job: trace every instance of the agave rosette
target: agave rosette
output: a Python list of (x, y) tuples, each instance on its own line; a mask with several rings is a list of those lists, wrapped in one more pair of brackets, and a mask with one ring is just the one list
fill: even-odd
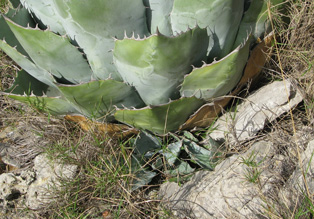
[[(120, 122), (141, 129), (145, 129), (160, 134), (178, 130), (199, 108), (214, 98), (227, 94), (234, 89), (240, 80), (249, 56), (250, 48), (257, 38), (262, 37), (269, 29), (267, 18), (267, 0), (222, 0), (200, 1), (170, 0), (94, 0), (87, 1), (75, 0), (21, 0), (12, 2), (14, 6), (7, 14), (0, 17), (0, 48), (14, 60), (23, 70), (19, 72), (13, 86), (3, 93), (17, 100), (30, 103), (46, 110), (55, 115), (79, 115), (102, 122)], [(280, 4), (283, 0), (271, 0), (272, 5)]]

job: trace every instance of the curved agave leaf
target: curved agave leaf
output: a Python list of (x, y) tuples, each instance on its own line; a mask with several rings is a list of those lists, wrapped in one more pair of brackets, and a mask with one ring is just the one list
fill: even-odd
[(149, 130), (156, 133), (160, 134), (164, 134), (171, 131), (175, 131), (188, 119), (190, 115), (202, 105), (205, 103), (203, 101), (194, 97), (189, 98), (182, 98), (171, 102), (167, 104), (140, 109), (128, 110), (130, 109), (117, 110), (114, 116), (118, 121), (122, 122), (137, 128)]
[(132, 180), (131, 181), (130, 186), (131, 184), (131, 191), (133, 191), (146, 185), (150, 183), (153, 178), (157, 175), (157, 173), (147, 170), (149, 168), (142, 167), (145, 165), (134, 156), (132, 156), (131, 159), (131, 173), (134, 175)]
[(24, 28), (15, 24), (7, 19), (7, 22), (11, 29), (14, 34), (28, 54), (32, 59), (36, 65), (50, 72), (58, 78), (63, 78), (67, 81), (74, 83), (86, 82), (91, 81), (92, 73), (86, 61), (83, 57), (81, 53), (73, 46), (67, 38), (59, 36), (49, 31), (44, 31), (37, 29)]
[(191, 65), (199, 62), (205, 58), (208, 38), (205, 29), (196, 28), (174, 38), (164, 36), (160, 34), (154, 35), (148, 38), (136, 40), (137, 39), (128, 39), (118, 40), (115, 42), (114, 57), (114, 61), (120, 74), (124, 80), (136, 88), (144, 102), (148, 105), (156, 105), (166, 103), (171, 99), (175, 99), (179, 97), (178, 87), (182, 82), (184, 75), (190, 72), (192, 68)]
[(243, 14), (244, 0), (216, 0), (204, 1), (196, 0), (198, 1), (175, 0), (174, 1), (173, 9), (170, 16), (171, 23), (173, 32), (179, 33), (186, 30), (190, 27), (197, 25), (203, 28), (207, 28), (210, 38), (208, 47), (209, 57), (208, 61), (212, 63), (213, 57), (219, 59), (227, 55), (231, 50), (238, 31), (238, 28)]
[(173, 34), (171, 25), (170, 14), (173, 7), (173, 4), (174, 0), (146, 0), (147, 4), (148, 5), (146, 6), (150, 8), (149, 15), (148, 19), (150, 20), (150, 30), (151, 34), (153, 34), (157, 33), (157, 30), (161, 33), (166, 36), (172, 36)]
[[(180, 161), (178, 165), (177, 165), (175, 169), (169, 169), (165, 171), (165, 173), (171, 176), (176, 177), (176, 180), (180, 174), (182, 176), (187, 175), (193, 173), (195, 170), (195, 168), (192, 168), (188, 163), (184, 161)], [(182, 179), (182, 177), (179, 178)]]
[(18, 74), (12, 87), (5, 91), (4, 95), (5, 93), (9, 97), (16, 100), (29, 104), (42, 111), (47, 111), (54, 115), (64, 115), (76, 113), (81, 113), (75, 106), (63, 98), (58, 96), (62, 94), (58, 90), (53, 87), (49, 87), (49, 86), (41, 82), (23, 70), (17, 73)]
[(210, 126), (220, 113), (221, 111), (228, 103), (232, 98), (232, 96), (237, 94), (249, 81), (257, 77), (261, 71), (263, 66), (265, 65), (266, 61), (269, 56), (271, 52), (271, 45), (273, 41), (274, 34), (269, 34), (265, 39), (252, 50), (250, 57), (247, 62), (244, 72), (243, 76), (235, 89), (231, 92), (231, 96), (220, 98), (215, 99), (210, 103), (205, 104), (199, 109), (184, 123), (180, 129), (192, 129), (196, 127), (206, 127)]
[(157, 149), (159, 149), (162, 147), (161, 142), (162, 142), (161, 139), (157, 138), (157, 137), (150, 134), (142, 130), (135, 140), (134, 145), (134, 150), (133, 155), (139, 159), (143, 159), (145, 156), (147, 152), (154, 152), (151, 154), (155, 154)]
[(260, 37), (264, 37), (262, 36), (265, 32), (267, 33), (270, 29), (270, 25), (268, 21), (267, 23), (268, 15), (268, 11), (267, 13), (268, 7), (267, 5), (269, 1), (273, 6), (277, 6), (285, 0), (272, 0), (268, 1), (262, 0), (253, 0), (255, 1), (251, 1), (249, 8), (245, 13), (240, 25), (238, 34), (233, 47), (234, 48), (238, 47), (243, 41), (247, 36), (248, 32), (254, 35), (255, 39), (259, 38)]
[(103, 120), (105, 116), (107, 116), (106, 120), (110, 121), (113, 118), (109, 115), (114, 112), (115, 106), (120, 108), (127, 107), (141, 107), (145, 106), (145, 105), (137, 93), (134, 88), (124, 83), (109, 79), (110, 80), (106, 80), (94, 81), (78, 85), (68, 86), (59, 86), (59, 88), (68, 100), (79, 107), (83, 114), (91, 118), (98, 119), (102, 118)]
[[(8, 44), (13, 47), (16, 47), (17, 50), (24, 55), (27, 56), (26, 52), (20, 44), (20, 42), (18, 41), (8, 25), (3, 15), (0, 14), (0, 25), (1, 29), (0, 34), (0, 40), (5, 39)], [(21, 8), (23, 9), (9, 9), (8, 14), (7, 12), (6, 17), (10, 18), (13, 21), (24, 27), (30, 26), (34, 27), (36, 25), (35, 24), (32, 17), (31, 16), (25, 8)]]
[(20, 0), (9, 0), (13, 7), (16, 8), (20, 5)]
[(250, 39), (252, 37), (249, 37), (244, 45), (239, 46), (239, 47), (227, 56), (222, 59), (218, 61), (208, 65), (204, 64), (201, 68), (197, 68), (193, 70), (190, 74), (186, 76), (182, 84), (181, 93), (182, 96), (194, 96), (194, 95), (198, 98), (208, 99), (224, 95), (231, 91), (238, 83), (242, 76), (244, 67), (246, 65), (249, 53)]
[(0, 40), (0, 48), (9, 56), (22, 68), (35, 78), (45, 84), (58, 90), (57, 86), (54, 84), (55, 80), (54, 79), (50, 73), (43, 69), (37, 66), (26, 57), (24, 56), (15, 49), (10, 46), (5, 42)]
[(113, 37), (123, 38), (124, 34), (138, 34), (141, 36), (148, 35), (145, 12), (145, 8), (143, 4), (142, 0), (133, 0), (131, 4), (129, 0), (118, 0), (114, 1), (110, 0), (93, 0), (93, 2), (87, 1), (70, 0), (66, 1), (62, 0), (54, 0), (54, 4), (58, 13), (62, 18), (61, 23), (62, 21), (63, 26), (72, 39), (75, 39), (79, 45), (84, 51), (89, 61), (91, 67), (97, 79), (106, 79), (111, 76), (113, 79), (120, 80), (121, 79), (112, 61), (112, 50), (114, 46), (114, 41)]
[(189, 140), (183, 140), (183, 144), (186, 151), (191, 157), (193, 161), (200, 165), (200, 166), (209, 170), (214, 170), (215, 165), (213, 161), (213, 157), (215, 154), (215, 152), (213, 151), (208, 150), (200, 146), (194, 142)]
[(31, 105), (41, 111), (47, 112), (45, 111), (47, 111), (53, 115), (64, 115), (71, 114), (80, 113), (75, 106), (66, 100), (63, 99), (59, 97), (40, 97), (32, 95), (30, 96), (13, 95), (9, 95), (7, 96), (11, 98)]
[(35, 27), (36, 25), (32, 16), (31, 16), (26, 8), (20, 8), (12, 9), (10, 8), (8, 12), (5, 16), (7, 17), (16, 23), (17, 23), (21, 26), (26, 27)]
[[(20, 0), (23, 5), (28, 9), (32, 11), (34, 15), (51, 30), (56, 33), (58, 33), (62, 35), (66, 34), (66, 32), (63, 27), (61, 20), (62, 20), (61, 16), (57, 13), (56, 9), (54, 6), (54, 0)], [(21, 23), (16, 22), (19, 24)]]
[(49, 88), (51, 88), (47, 85), (39, 81), (35, 78), (23, 70), (19, 72), (18, 72), (13, 84), (10, 88), (5, 91), (7, 93), (22, 95), (26, 94), (28, 95), (33, 94), (37, 96), (41, 96), (45, 94), (50, 93)]

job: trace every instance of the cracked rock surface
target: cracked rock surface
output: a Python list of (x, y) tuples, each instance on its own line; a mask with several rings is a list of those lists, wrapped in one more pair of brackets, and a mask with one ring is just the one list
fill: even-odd
[(214, 125), (214, 131), (209, 136), (215, 140), (225, 140), (230, 144), (234, 144), (240, 141), (248, 140), (254, 138), (258, 131), (262, 130), (267, 122), (271, 122), (284, 113), (287, 112), (301, 102), (303, 98), (301, 94), (293, 83), (287, 80), (288, 81), (276, 81), (263, 87), (252, 94), (234, 109), (220, 117)]
[(53, 162), (47, 158), (45, 154), (40, 154), (35, 158), (34, 163), (34, 167), (30, 170), (24, 170), (19, 173), (4, 173), (0, 175), (0, 200), (1, 214), (5, 215), (7, 210), (14, 208), (19, 208), (23, 209), (27, 207), (28, 208), (34, 210), (40, 209), (43, 205), (53, 201), (53, 199), (47, 189), (52, 186), (57, 187), (60, 178), (71, 180), (75, 175), (77, 167), (76, 165), (63, 165), (55, 161)]
[[(195, 174), (192, 180), (181, 187), (174, 183), (166, 183), (162, 185), (159, 194), (165, 201), (166, 205), (175, 211), (177, 215), (183, 218), (187, 216), (195, 218), (229, 218), (227, 217), (241, 218), (245, 216), (250, 217), (263, 213), (263, 200), (257, 195), (260, 193), (267, 193), (271, 188), (270, 183), (274, 181), (280, 180), (269, 171), (263, 171), (266, 165), (270, 165), (274, 151), (273, 151), (271, 143), (263, 141), (254, 144), (246, 153), (239, 155), (235, 155), (228, 158), (217, 166), (214, 172), (201, 171)], [(251, 167), (245, 164), (244, 160), (252, 158), (252, 154), (254, 157), (254, 162), (258, 163), (258, 167), (254, 170), (260, 175), (261, 181), (257, 180), (254, 182), (249, 182), (246, 178), (250, 171)], [(282, 162), (283, 159), (277, 158), (279, 163)]]
[[(301, 152), (302, 165), (303, 174), (298, 164), (293, 163), (290, 158), (279, 153), (270, 141), (260, 141), (255, 143), (244, 153), (231, 156), (216, 166), (215, 171), (211, 172), (201, 171), (195, 174), (193, 178), (187, 183), (180, 187), (177, 183), (169, 182), (163, 184), (159, 192), (159, 196), (163, 201), (165, 206), (173, 211), (178, 218), (271, 218), (272, 213), (281, 212), (287, 212), (296, 208), (298, 204), (302, 204), (302, 198), (308, 189), (309, 194), (314, 194), (314, 163), (313, 159), (314, 149), (314, 139), (305, 145), (306, 150)], [(306, 173), (307, 186), (304, 182), (303, 173)]]

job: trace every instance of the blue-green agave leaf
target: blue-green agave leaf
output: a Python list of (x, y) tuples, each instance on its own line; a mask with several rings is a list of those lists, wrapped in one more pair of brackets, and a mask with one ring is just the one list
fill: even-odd
[(180, 161), (179, 165), (175, 168), (171, 168), (171, 169), (165, 171), (165, 173), (169, 175), (174, 177), (179, 175), (184, 176), (182, 175), (187, 175), (193, 173), (195, 170), (195, 168), (192, 168), (188, 163), (184, 161)]
[[(26, 56), (28, 56), (18, 40), (17, 39), (8, 25), (6, 21), (4, 16), (0, 14), (0, 25), (1, 29), (0, 34), (0, 40), (1, 40), (5, 39), (7, 43), (11, 46), (16, 48), (19, 52)], [(25, 27), (30, 26), (34, 28), (35, 24), (32, 17), (31, 16), (25, 8), (21, 8), (23, 9), (9, 9), (8, 13), (5, 16), (9, 18), (20, 25)]]
[(138, 40), (134, 39), (117, 40), (115, 43), (114, 56), (114, 61), (121, 76), (126, 82), (134, 86), (139, 93), (144, 102), (148, 105), (156, 105), (166, 103), (171, 99), (176, 99), (180, 96), (177, 88), (181, 84), (185, 74), (189, 73), (192, 69), (192, 65), (196, 64), (205, 59), (208, 37), (205, 29), (196, 28), (176, 37), (168, 37), (158, 34), (152, 36), (148, 38)]
[(149, 132), (141, 131), (139, 135), (137, 137), (134, 144), (135, 147), (134, 152), (137, 156), (138, 157), (143, 157), (145, 156), (147, 152), (151, 151), (154, 153), (156, 150), (161, 148), (161, 139), (148, 133)]
[(18, 72), (14, 82), (10, 89), (8, 89), (4, 92), (8, 93), (22, 95), (26, 94), (29, 95), (33, 94), (37, 96), (41, 96), (46, 94), (50, 91), (47, 90), (51, 87), (39, 81), (35, 78), (23, 70)]
[(172, 166), (173, 165), (174, 165), (178, 158), (181, 150), (182, 145), (182, 141), (179, 141), (172, 143), (167, 146), (168, 147), (158, 152), (164, 156), (168, 164)]
[(71, 38), (75, 40), (84, 51), (95, 75), (94, 77), (98, 79), (106, 79), (110, 77), (117, 80), (121, 80), (121, 79), (112, 61), (112, 50), (114, 46), (114, 37), (121, 39), (124, 37), (124, 34), (131, 36), (133, 34), (143, 36), (149, 34), (146, 22), (145, 10), (142, 0), (133, 0), (131, 4), (129, 0), (93, 0), (93, 2), (87, 1), (70, 0), (66, 1), (62, 0), (54, 0), (55, 7), (57, 8), (58, 13), (62, 18), (62, 23), (64, 28)]
[(59, 97), (41, 97), (32, 95), (30, 96), (12, 95), (8, 95), (10, 98), (29, 104), (34, 107), (41, 111), (46, 112), (48, 112), (53, 115), (66, 115), (80, 113), (75, 106), (66, 100), (63, 99)]
[(20, 0), (9, 0), (13, 7), (13, 8), (17, 8), (20, 4)]
[(59, 88), (65, 96), (65, 97), (79, 108), (80, 108), (82, 112), (90, 118), (95, 119), (103, 119), (112, 120), (111, 114), (115, 111), (115, 107), (121, 108), (126, 107), (132, 108), (133, 107), (141, 107), (145, 106), (145, 105), (137, 93), (134, 88), (122, 82), (120, 82), (110, 79), (106, 80), (94, 81), (77, 85), (59, 85)]
[(131, 161), (131, 172), (134, 176), (131, 183), (131, 190), (133, 191), (146, 185), (151, 182), (152, 179), (157, 175), (155, 172), (147, 170), (146, 168), (143, 168), (144, 163), (143, 165), (135, 156), (132, 156)]
[[(28, 9), (44, 24), (49, 27), (49, 29), (56, 33), (58, 33), (62, 35), (66, 34), (66, 32), (63, 27), (62, 17), (60, 16), (56, 10), (56, 7), (54, 7), (54, 0), (21, 0), (21, 3)], [(21, 23), (16, 22), (19, 24)]]
[(210, 170), (214, 170), (215, 165), (213, 161), (212, 160), (214, 155), (214, 151), (210, 151), (200, 146), (194, 142), (189, 140), (183, 140), (183, 144), (186, 151), (190, 156), (192, 160), (193, 161), (200, 165), (202, 167)]
[(56, 89), (58, 89), (56, 85), (54, 83), (55, 81), (51, 74), (44, 69), (41, 68), (37, 66), (31, 61), (26, 57), (13, 48), (4, 41), (0, 40), (0, 48), (9, 56), (21, 67), (31, 75), (38, 80), (47, 85)]
[(186, 138), (189, 140), (196, 142), (196, 143), (200, 141), (190, 132), (188, 131), (183, 131), (183, 135), (185, 139)]
[(10, 8), (8, 12), (5, 16), (8, 17), (8, 18), (21, 26), (26, 27), (35, 27), (36, 25), (36, 24), (33, 18), (29, 13), (27, 9), (22, 7), (23, 8), (12, 9)]
[(238, 32), (238, 28), (243, 14), (244, 0), (210, 0), (206, 1), (198, 0), (191, 1), (183, 0), (174, 0), (174, 3), (170, 18), (173, 32), (178, 33), (185, 31), (190, 27), (197, 25), (208, 30), (209, 39), (208, 52), (209, 57), (208, 62), (212, 62), (214, 58), (220, 59), (228, 54), (231, 50), (235, 39)]
[(149, 9), (149, 18), (151, 22), (150, 23), (150, 30), (151, 34), (153, 34), (157, 33), (157, 30), (162, 34), (166, 36), (172, 36), (173, 34), (171, 25), (170, 14), (173, 7), (173, 4), (174, 0), (147, 0)]
[(240, 24), (239, 31), (233, 47), (234, 48), (238, 47), (246, 38), (248, 33), (250, 33), (255, 36), (255, 40), (260, 37), (264, 38), (263, 37), (263, 34), (267, 34), (267, 32), (269, 32), (271, 28), (270, 24), (268, 21), (268, 3), (269, 1), (272, 7), (276, 7), (284, 1), (285, 0), (272, 0), (268, 1), (262, 0), (253, 0), (255, 1), (251, 1), (250, 5), (247, 11), (246, 11)]
[(246, 41), (244, 45), (240, 45), (240, 46), (228, 55), (222, 59), (211, 64), (205, 64), (200, 68), (195, 68), (190, 74), (186, 76), (182, 84), (181, 91), (181, 96), (194, 96), (208, 100), (208, 99), (213, 98), (220, 96), (225, 95), (233, 89), (237, 84), (241, 78), (248, 58), (250, 45), (250, 36)]
[(193, 112), (197, 110), (200, 106), (204, 104), (203, 101), (194, 97), (188, 98), (182, 98), (163, 105), (148, 107), (141, 109), (135, 109), (133, 110), (129, 109), (117, 110), (114, 116), (118, 121), (122, 122), (135, 127), (145, 130), (149, 130), (158, 134), (164, 134), (168, 132), (175, 131), (186, 121)]
[(78, 49), (73, 46), (67, 38), (57, 35), (52, 32), (48, 31), (43, 31), (39, 29), (24, 28), (14, 23), (7, 19), (7, 22), (14, 34), (28, 54), (32, 59), (36, 65), (46, 70), (51, 73), (58, 78), (63, 79), (67, 81), (72, 83), (76, 83), (87, 82), (91, 80), (92, 74), (88, 64), (81, 54)]

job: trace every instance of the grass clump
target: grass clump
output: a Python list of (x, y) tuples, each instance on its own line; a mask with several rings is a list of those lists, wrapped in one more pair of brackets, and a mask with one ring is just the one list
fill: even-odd
[[(56, 202), (51, 203), (43, 212), (42, 217), (49, 218), (96, 218), (105, 215), (115, 218), (157, 218), (159, 213), (158, 205), (159, 201), (155, 200), (149, 198), (146, 189), (139, 190), (135, 192), (131, 192), (131, 184), (134, 178), (131, 169), (131, 157), (132, 149), (128, 147), (128, 142), (116, 141), (105, 139), (101, 136), (95, 136), (91, 134), (80, 133), (80, 138), (76, 135), (70, 134), (68, 142), (58, 142), (59, 146), (53, 145), (46, 149), (46, 153), (52, 158), (57, 158), (67, 164), (74, 164), (78, 166), (78, 172), (75, 178), (71, 181), (62, 181), (61, 188), (56, 188), (55, 193)], [(71, 138), (75, 136), (76, 139)]]

